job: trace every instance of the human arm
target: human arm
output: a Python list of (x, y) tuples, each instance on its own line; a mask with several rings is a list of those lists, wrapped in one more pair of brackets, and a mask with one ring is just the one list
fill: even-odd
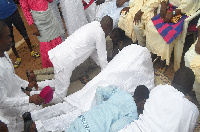
[(97, 36), (96, 42), (96, 46), (95, 44), (96, 48), (96, 56), (95, 54), (91, 55), (91, 57), (101, 68), (102, 69), (106, 67), (108, 63), (107, 58), (106, 43), (105, 35), (103, 31)]
[(139, 24), (141, 22), (141, 18), (144, 12), (143, 13), (140, 9), (135, 15), (134, 20), (135, 24)]
[(127, 0), (117, 0), (116, 3), (117, 7), (121, 7)]
[(3, 132), (8, 132), (8, 128), (6, 124), (0, 121), (0, 131)]
[(164, 19), (165, 15), (166, 17), (167, 11), (167, 5), (166, 1), (163, 0), (161, 3), (160, 14), (161, 19)]
[(129, 11), (130, 7), (125, 7), (121, 10), (120, 14), (125, 11), (125, 16)]
[(113, 93), (115, 93), (115, 92), (117, 88), (116, 87), (108, 86), (106, 87), (98, 87), (96, 90), (96, 100), (97, 104), (100, 104), (104, 101), (106, 101), (110, 98)]
[(21, 8), (28, 23), (30, 25), (34, 23), (30, 10), (30, 6), (29, 5), (28, 0), (19, 0), (21, 7)]
[(197, 27), (198, 25), (198, 40), (196, 45), (195, 46), (195, 52), (198, 54), (200, 54), (200, 19), (199, 19), (198, 23)]
[(28, 23), (32, 30), (34, 35), (39, 36), (40, 36), (40, 34), (38, 29), (35, 25), (33, 20), (32, 15), (30, 11), (30, 7), (28, 1), (26, 0), (19, 0), (21, 7), (21, 8)]

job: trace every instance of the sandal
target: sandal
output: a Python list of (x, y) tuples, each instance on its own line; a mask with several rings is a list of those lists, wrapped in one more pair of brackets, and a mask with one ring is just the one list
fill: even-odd
[(31, 53), (31, 57), (32, 56), (36, 58), (40, 57), (40, 54), (38, 52), (32, 51)]
[(21, 58), (17, 58), (14, 64), (14, 68), (18, 68), (21, 63)]

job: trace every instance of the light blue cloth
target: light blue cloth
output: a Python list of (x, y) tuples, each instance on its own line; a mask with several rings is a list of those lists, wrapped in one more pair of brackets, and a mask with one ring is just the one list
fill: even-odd
[(99, 87), (96, 92), (97, 104), (95, 107), (84, 113), (75, 120), (72, 124), (69, 129), (64, 132), (116, 132), (120, 130), (133, 121), (138, 118), (137, 109), (136, 105), (132, 96), (127, 92), (119, 88), (108, 86), (110, 87)]

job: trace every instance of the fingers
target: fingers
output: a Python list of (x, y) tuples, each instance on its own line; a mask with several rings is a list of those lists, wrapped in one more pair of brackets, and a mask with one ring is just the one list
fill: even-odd
[(36, 99), (36, 104), (38, 105), (42, 105), (40, 104), (44, 103), (44, 99), (42, 98), (38, 95)]

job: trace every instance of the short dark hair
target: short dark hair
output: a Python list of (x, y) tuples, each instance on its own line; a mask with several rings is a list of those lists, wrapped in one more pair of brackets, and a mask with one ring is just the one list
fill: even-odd
[(5, 22), (4, 24), (4, 22), (0, 20), (0, 37), (1, 39), (4, 33), (4, 30), (7, 26)]
[(114, 28), (111, 33), (114, 34), (116, 34), (119, 38), (122, 42), (123, 41), (125, 37), (125, 31), (120, 28)]
[(134, 92), (134, 96), (133, 96), (136, 102), (137, 104), (137, 102), (145, 100), (149, 98), (149, 93), (150, 93), (148, 88), (144, 85), (141, 85), (137, 86), (137, 87)]
[(190, 68), (184, 66), (184, 67), (179, 68), (175, 73), (174, 76), (173, 80), (171, 85), (175, 88), (182, 92), (183, 94), (187, 94), (192, 90), (195, 79), (195, 76), (193, 72)]

